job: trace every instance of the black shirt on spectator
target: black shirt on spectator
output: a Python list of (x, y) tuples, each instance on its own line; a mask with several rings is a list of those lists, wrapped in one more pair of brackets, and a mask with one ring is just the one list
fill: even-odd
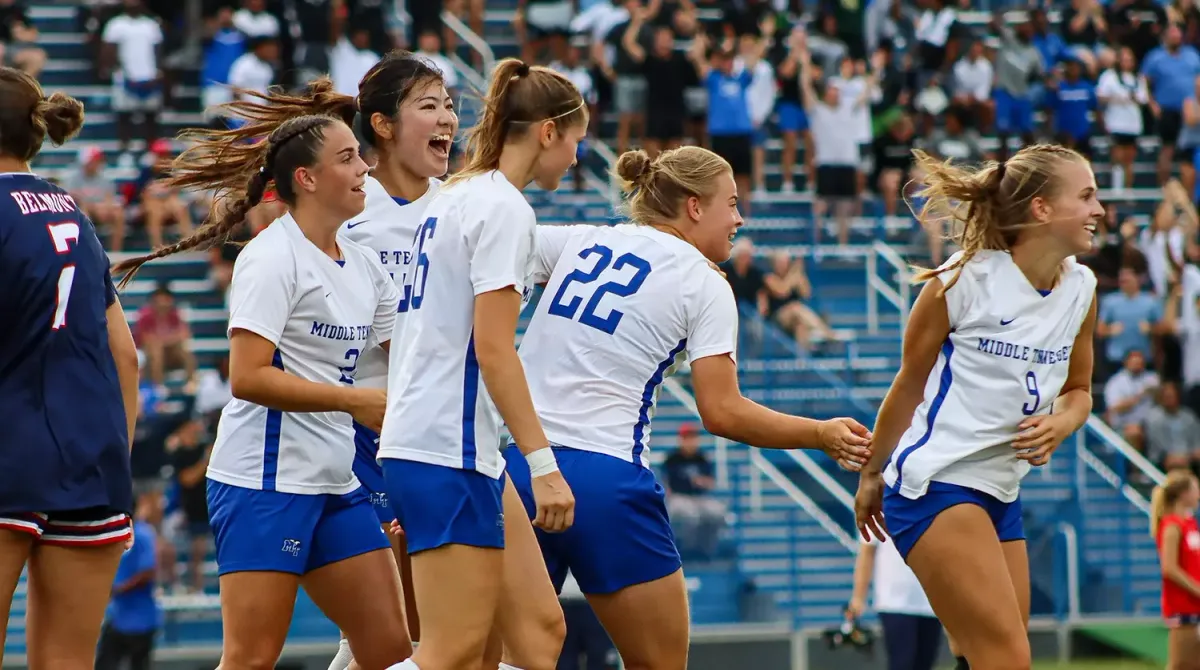
[(912, 137), (906, 140), (897, 139), (891, 132), (884, 132), (874, 139), (872, 149), (877, 174), (886, 169), (894, 169), (901, 170), (907, 173), (912, 166), (914, 161), (912, 153), (914, 142)]
[(18, 2), (14, 2), (12, 5), (0, 6), (0, 44), (9, 43), (13, 42), (12, 26), (19, 23), (29, 27), (30, 23), (24, 3)]
[(707, 493), (708, 489), (697, 486), (694, 482), (696, 476), (713, 477), (713, 466), (703, 454), (698, 452), (690, 456), (685, 456), (680, 451), (675, 451), (667, 457), (664, 463), (664, 469), (666, 476), (668, 488), (672, 493), (687, 495), (701, 495)]
[[(624, 35), (629, 28), (630, 22), (626, 21), (611, 29), (604, 41), (615, 48), (615, 56), (613, 64), (613, 71), (619, 76), (638, 76), (642, 74), (642, 64), (633, 59), (627, 52), (622, 43)], [(651, 50), (653, 37), (653, 27), (644, 24), (639, 31), (637, 42), (648, 55)]]
[(660, 58), (648, 51), (642, 67), (647, 83), (647, 109), (657, 115), (677, 115), (681, 120), (686, 112), (684, 93), (694, 75), (694, 68), (686, 56), (677, 51), (673, 51), (667, 58)]
[(330, 23), (332, 15), (332, 8), (330, 0), (295, 0), (294, 4), (296, 20), (299, 27), (301, 36), (300, 41), (314, 43), (328, 43), (330, 36)]
[(734, 269), (732, 262), (726, 262), (720, 266), (726, 274), (727, 279), (731, 286), (733, 294), (738, 301), (746, 303), (753, 309), (757, 309), (758, 294), (765, 289), (765, 282), (763, 273), (753, 263), (749, 266), (745, 275), (739, 275)]
[[(1165, 10), (1154, 0), (1133, 0), (1127, 4), (1115, 3), (1109, 7), (1108, 21), (1111, 33), (1117, 43), (1131, 48), (1140, 62), (1144, 56), (1159, 45), (1162, 28), (1166, 26), (1167, 19)], [(1140, 22), (1135, 29), (1133, 24), (1135, 16)]]
[(1070, 29), (1070, 23), (1081, 13), (1073, 7), (1069, 6), (1062, 11), (1060, 23), (1063, 41), (1068, 45), (1073, 46), (1077, 45), (1093, 47), (1100, 42), (1100, 35), (1093, 22), (1089, 21), (1081, 31), (1075, 32)]

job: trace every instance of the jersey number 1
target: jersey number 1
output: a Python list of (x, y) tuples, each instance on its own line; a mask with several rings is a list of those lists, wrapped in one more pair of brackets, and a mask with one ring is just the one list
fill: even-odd
[[(58, 330), (66, 326), (66, 314), (77, 267), (73, 264), (67, 264), (61, 270), (58, 278), (56, 304), (52, 326), (52, 330)], [(47, 228), (57, 254), (62, 255), (69, 253), (73, 244), (78, 241), (80, 233), (79, 225), (75, 222), (48, 224)]]
[(624, 313), (613, 308), (606, 317), (599, 317), (595, 312), (604, 296), (610, 294), (620, 297), (629, 297), (639, 290), (652, 268), (648, 261), (631, 253), (620, 255), (613, 264), (613, 251), (608, 247), (598, 244), (581, 251), (578, 256), (585, 260), (592, 256), (599, 256), (590, 272), (577, 268), (565, 277), (547, 310), (549, 314), (570, 319), (574, 318), (583, 299), (577, 295), (564, 303), (563, 299), (566, 291), (571, 283), (589, 284), (594, 282), (611, 266), (613, 270), (620, 270), (627, 266), (635, 268), (636, 272), (626, 282), (611, 281), (605, 282), (595, 289), (579, 317), (579, 323), (613, 335)]

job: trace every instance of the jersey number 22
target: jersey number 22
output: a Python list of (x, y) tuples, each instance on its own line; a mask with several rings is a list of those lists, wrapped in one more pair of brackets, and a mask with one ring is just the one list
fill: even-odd
[(612, 271), (618, 271), (628, 266), (636, 269), (635, 273), (625, 281), (607, 281), (595, 289), (578, 318), (579, 323), (613, 335), (624, 313), (613, 308), (606, 317), (597, 316), (596, 310), (603, 297), (608, 294), (620, 297), (632, 296), (639, 290), (652, 269), (648, 261), (631, 253), (622, 254), (613, 263), (613, 251), (608, 247), (598, 244), (581, 251), (578, 255), (583, 261), (593, 256), (598, 257), (591, 270), (576, 268), (564, 279), (548, 308), (549, 314), (573, 320), (583, 299), (577, 295), (568, 301), (563, 301), (567, 288), (574, 282), (591, 285), (611, 266)]
[[(51, 330), (58, 330), (66, 325), (66, 313), (76, 271), (76, 266), (72, 263), (64, 266), (60, 272), (57, 284), (56, 306)], [(78, 242), (80, 231), (78, 223), (74, 222), (61, 222), (63, 223), (48, 224), (47, 228), (57, 254), (62, 255), (69, 253), (73, 244)]]

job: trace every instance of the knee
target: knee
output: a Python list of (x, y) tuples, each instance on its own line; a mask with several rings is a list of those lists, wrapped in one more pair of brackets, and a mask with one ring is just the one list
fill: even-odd
[(566, 635), (566, 622), (561, 607), (555, 600), (554, 607), (539, 608), (539, 612), (530, 620), (522, 635), (523, 641), (514, 644), (505, 639), (505, 652), (512, 655), (512, 664), (524, 670), (555, 670), (558, 658), (561, 652)]
[(1031, 650), (1027, 637), (1014, 638), (997, 645), (991, 649), (982, 663), (977, 663), (974, 659), (968, 658), (972, 670), (1031, 670), (1032, 666)]

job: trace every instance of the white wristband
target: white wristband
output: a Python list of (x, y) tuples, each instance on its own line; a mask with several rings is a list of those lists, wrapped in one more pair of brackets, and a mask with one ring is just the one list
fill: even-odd
[(531, 478), (537, 478), (559, 470), (556, 458), (551, 447), (545, 447), (529, 453), (525, 457), (530, 470)]

